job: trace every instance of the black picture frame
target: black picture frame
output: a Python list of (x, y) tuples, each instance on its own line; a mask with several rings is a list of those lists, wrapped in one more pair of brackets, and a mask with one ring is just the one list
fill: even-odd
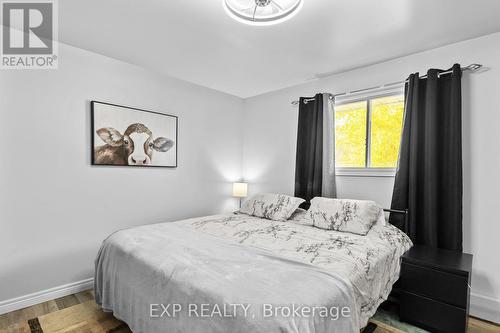
[[(121, 105), (102, 101), (92, 100), (91, 103), (91, 111), (90, 120), (91, 124), (90, 149), (91, 161), (91, 165), (95, 166), (114, 167), (124, 167), (147, 168), (178, 168), (178, 116), (164, 113), (147, 110), (139, 108)], [(152, 114), (162, 117), (170, 117), (175, 119), (175, 140), (173, 148), (175, 149), (175, 165), (134, 165), (124, 164), (102, 163), (97, 163), (95, 157), (95, 144), (96, 128), (95, 119), (96, 105), (99, 104), (141, 112)]]

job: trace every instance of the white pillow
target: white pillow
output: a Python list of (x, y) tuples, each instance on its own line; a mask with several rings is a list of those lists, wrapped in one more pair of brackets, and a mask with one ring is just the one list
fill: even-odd
[(388, 219), (386, 217), (386, 212), (382, 209), (381, 209), (378, 217), (377, 220), (374, 225), (379, 225), (383, 226), (387, 225), (388, 221), (387, 223)]
[(300, 198), (293, 197), (281, 194), (264, 193), (258, 194), (245, 201), (239, 211), (240, 212), (249, 215), (280, 221), (286, 221), (305, 200)]
[(322, 229), (333, 230), (352, 233), (362, 235), (366, 235), (373, 225), (380, 219), (382, 209), (373, 201), (343, 199), (333, 199), (317, 197), (311, 200), (311, 205), (308, 211), (308, 218), (311, 219), (314, 226)]

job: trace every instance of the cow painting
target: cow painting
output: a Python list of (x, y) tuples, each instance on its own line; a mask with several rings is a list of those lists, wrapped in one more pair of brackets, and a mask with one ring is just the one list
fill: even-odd
[(94, 155), (97, 164), (116, 165), (152, 165), (153, 151), (162, 152), (166, 152), (172, 148), (174, 144), (172, 140), (162, 137), (154, 139), (151, 132), (144, 124), (137, 123), (129, 125), (123, 135), (115, 129), (110, 127), (98, 129), (96, 133), (106, 144), (95, 148)]
[(177, 117), (160, 113), (93, 101), (92, 106), (93, 157), (91, 162), (95, 165), (136, 166), (154, 166), (177, 167), (177, 150), (176, 146), (177, 134)]

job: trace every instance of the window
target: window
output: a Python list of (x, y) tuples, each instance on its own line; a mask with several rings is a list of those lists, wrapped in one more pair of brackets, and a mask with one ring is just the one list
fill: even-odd
[(336, 102), (335, 107), (336, 165), (341, 170), (364, 170), (373, 171), (378, 170), (382, 172), (396, 169), (402, 130), (404, 109), (404, 96), (400, 93), (383, 96), (379, 95), (346, 102)]

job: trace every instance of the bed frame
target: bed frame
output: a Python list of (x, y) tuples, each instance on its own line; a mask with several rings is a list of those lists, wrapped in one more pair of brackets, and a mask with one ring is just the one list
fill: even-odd
[(399, 225), (393, 224), (401, 230), (406, 234), (408, 234), (409, 230), (409, 221), (408, 219), (409, 213), (408, 209), (401, 210), (397, 209), (384, 209), (383, 208), (384, 212), (388, 212), (392, 214), (400, 214), (404, 215), (404, 217), (402, 225)]

